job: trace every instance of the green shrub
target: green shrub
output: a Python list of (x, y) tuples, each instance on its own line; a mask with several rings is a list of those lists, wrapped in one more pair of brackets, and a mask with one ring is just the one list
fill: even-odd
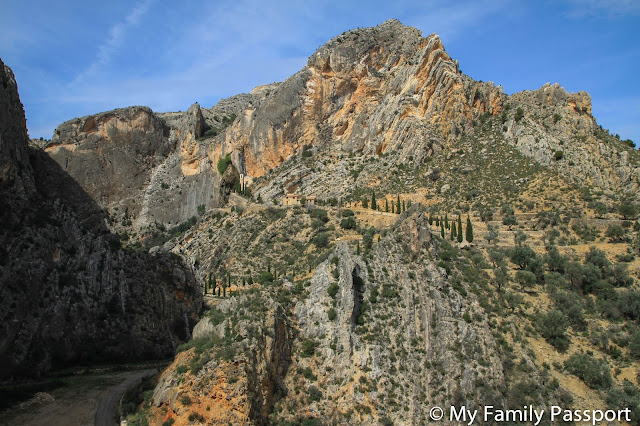
[(180, 401), (182, 405), (188, 406), (192, 404), (192, 402), (191, 398), (187, 395), (184, 395), (180, 397)]
[(618, 243), (624, 241), (625, 236), (625, 232), (621, 225), (617, 224), (609, 224), (607, 229), (604, 235), (611, 240), (609, 241), (613, 243)]
[(336, 318), (336, 312), (334, 308), (330, 308), (328, 312), (328, 318), (331, 322), (332, 321)]
[(311, 213), (310, 216), (312, 219), (316, 219), (320, 220), (325, 223), (329, 220), (328, 216), (327, 211), (319, 208), (314, 208)]
[(322, 391), (321, 391), (316, 387), (312, 385), (308, 387), (309, 398), (313, 401), (320, 401), (322, 398)]
[(231, 154), (229, 153), (224, 157), (220, 157), (217, 164), (217, 169), (221, 175), (224, 174), (228, 167), (231, 162)]
[(333, 282), (334, 283), (331, 283), (327, 290), (330, 297), (335, 298), (337, 294), (339, 289), (339, 285), (337, 283)]
[(328, 233), (324, 232), (321, 233), (313, 237), (311, 241), (315, 246), (319, 248), (323, 248), (327, 246), (329, 237)]
[(594, 389), (607, 389), (611, 387), (613, 382), (609, 367), (605, 361), (599, 360), (588, 354), (574, 354), (564, 363), (567, 370), (568, 371), (581, 379), (590, 387)]
[(341, 228), (346, 229), (355, 229), (356, 227), (356, 221), (354, 217), (348, 217), (344, 219), (343, 219), (340, 224)]
[(623, 203), (619, 205), (618, 210), (619, 214), (625, 219), (634, 219), (637, 214), (637, 210), (636, 206), (630, 203)]
[(274, 280), (274, 274), (268, 271), (264, 271), (259, 274), (257, 278), (257, 282), (262, 285), (272, 284)]
[(200, 422), (204, 422), (204, 417), (200, 414), (196, 412), (191, 412), (188, 417), (189, 422), (193, 422), (197, 421)]
[(301, 347), (301, 357), (306, 358), (313, 356), (315, 352), (316, 346), (316, 342), (311, 339), (307, 339), (302, 342)]
[(179, 374), (184, 374), (188, 369), (187, 365), (181, 365), (176, 368), (176, 373)]
[(553, 156), (554, 160), (557, 161), (561, 160), (564, 156), (564, 155), (563, 151), (559, 150), (557, 152), (556, 150)]
[(550, 344), (560, 351), (563, 352), (567, 350), (570, 344), (570, 340), (565, 334), (569, 326), (569, 322), (565, 314), (561, 311), (556, 309), (544, 314), (539, 315), (537, 321), (537, 325), (540, 333), (547, 341)]

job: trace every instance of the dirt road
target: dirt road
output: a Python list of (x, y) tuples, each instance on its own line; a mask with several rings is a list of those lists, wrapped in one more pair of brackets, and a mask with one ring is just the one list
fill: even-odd
[(144, 378), (155, 374), (159, 371), (156, 369), (150, 369), (135, 373), (118, 385), (110, 389), (107, 394), (103, 396), (96, 411), (95, 420), (95, 426), (112, 426), (120, 423), (116, 419), (117, 409), (120, 399), (129, 388)]

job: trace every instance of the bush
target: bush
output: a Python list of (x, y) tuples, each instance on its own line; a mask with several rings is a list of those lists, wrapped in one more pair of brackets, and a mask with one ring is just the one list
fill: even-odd
[(200, 422), (204, 422), (204, 417), (200, 414), (196, 412), (193, 412), (189, 414), (188, 418), (189, 422), (193, 422), (197, 421)]
[(349, 217), (344, 219), (343, 219), (340, 224), (341, 228), (346, 229), (355, 229), (356, 227), (356, 221), (354, 217)]
[(503, 225), (508, 226), (511, 230), (511, 227), (516, 225), (518, 224), (517, 219), (513, 214), (505, 216), (504, 216), (502, 221)]
[(559, 150), (557, 152), (556, 150), (553, 156), (554, 160), (557, 161), (561, 160), (563, 157), (564, 156), (563, 151)]
[(354, 216), (354, 212), (352, 210), (348, 209), (343, 209), (341, 213), (341, 216), (344, 217), (350, 217)]
[(594, 389), (607, 389), (611, 387), (613, 382), (609, 368), (605, 361), (599, 360), (588, 354), (574, 354), (564, 363), (567, 370), (568, 371), (581, 379), (590, 387)]
[(613, 409), (623, 409), (628, 408), (631, 412), (629, 419), (631, 420), (629, 424), (636, 425), (640, 424), (640, 392), (636, 386), (629, 381), (625, 379), (622, 388), (618, 387), (615, 387), (609, 390), (606, 399), (607, 404)]
[(339, 288), (338, 284), (334, 282), (329, 286), (327, 291), (328, 291), (329, 296), (335, 299), (336, 296), (338, 292)]
[(180, 401), (182, 405), (188, 406), (192, 404), (192, 402), (191, 398), (187, 395), (184, 395), (180, 397)]
[(511, 261), (515, 264), (521, 269), (526, 269), (537, 257), (536, 253), (528, 246), (518, 246), (513, 249), (510, 257)]
[(313, 219), (317, 219), (325, 223), (327, 223), (329, 220), (327, 213), (327, 211), (322, 209), (316, 208), (314, 208), (309, 216)]
[(521, 291), (523, 291), (527, 288), (530, 288), (534, 286), (536, 282), (536, 277), (532, 272), (524, 270), (520, 270), (516, 272), (515, 278), (517, 282), (521, 285)]
[(265, 285), (273, 283), (274, 279), (275, 279), (273, 273), (272, 273), (268, 271), (263, 271), (258, 275), (257, 282), (262, 285)]
[(320, 401), (322, 398), (322, 391), (321, 391), (316, 387), (312, 385), (308, 387), (308, 390), (309, 396), (312, 401)]
[(540, 315), (537, 320), (537, 325), (540, 333), (545, 340), (557, 349), (562, 352), (566, 351), (569, 347), (570, 341), (566, 334), (569, 324), (567, 317), (562, 311), (556, 309), (544, 314)]
[(625, 237), (625, 232), (621, 225), (617, 224), (610, 224), (605, 232), (605, 236), (609, 238), (611, 243), (618, 243), (623, 241)]
[(331, 322), (332, 321), (336, 318), (336, 312), (334, 308), (330, 308), (328, 312), (328, 318)]
[(231, 154), (229, 153), (224, 157), (220, 157), (217, 164), (217, 169), (221, 175), (225, 173), (226, 170), (231, 162)]
[(634, 219), (637, 214), (637, 210), (636, 206), (630, 203), (623, 203), (618, 207), (618, 211), (621, 216), (625, 219)]
[(518, 107), (515, 114), (514, 115), (514, 120), (518, 123), (524, 116), (524, 110), (520, 107)]
[(301, 357), (306, 358), (310, 357), (314, 355), (316, 346), (316, 342), (311, 339), (307, 339), (302, 342), (301, 347)]
[(323, 248), (327, 246), (328, 242), (328, 234), (325, 232), (319, 234), (312, 238), (311, 243), (313, 243), (315, 246), (319, 248)]
[(620, 293), (619, 300), (618, 304), (620, 312), (625, 318), (636, 321), (636, 322), (640, 322), (640, 291), (625, 291)]
[(551, 292), (550, 297), (558, 309), (565, 314), (572, 326), (577, 329), (581, 329), (585, 327), (584, 312), (584, 303), (581, 297), (572, 292), (561, 290)]

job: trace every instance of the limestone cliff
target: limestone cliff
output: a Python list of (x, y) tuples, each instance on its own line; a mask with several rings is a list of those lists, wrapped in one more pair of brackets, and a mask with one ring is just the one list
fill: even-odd
[[(192, 272), (177, 256), (164, 254), (156, 256), (122, 251), (118, 236), (110, 233), (104, 212), (82, 188), (45, 153), (29, 146), (23, 109), (18, 97), (17, 86), (11, 70), (0, 61), (0, 167), (2, 178), (0, 182), (0, 319), (0, 378), (40, 375), (54, 368), (80, 362), (139, 360), (171, 356), (180, 342), (188, 338), (201, 304), (199, 288)], [(148, 131), (164, 132), (161, 123), (155, 122), (147, 109), (135, 109), (129, 117), (132, 121), (123, 124), (117, 116), (104, 116), (102, 120), (85, 119), (73, 122), (77, 132), (104, 132), (115, 143), (123, 142), (115, 137), (129, 130), (132, 122)], [(106, 158), (119, 159), (119, 149), (128, 149), (121, 146), (117, 149), (106, 147)], [(82, 149), (97, 150), (90, 136), (83, 140)], [(96, 187), (99, 192), (109, 183), (96, 175)], [(124, 191), (125, 182), (113, 182), (114, 191)], [(150, 146), (138, 147), (150, 155), (156, 148)], [(80, 165), (73, 164), (74, 170), (81, 170)], [(105, 130), (105, 122), (113, 123)], [(85, 159), (95, 158), (88, 154)]]
[[(134, 107), (73, 120), (59, 126), (46, 151), (81, 184), (100, 206), (108, 209), (116, 226), (133, 222), (134, 229), (144, 228), (156, 222), (174, 226), (196, 215), (200, 206), (207, 208), (223, 206), (233, 185), (223, 180), (215, 167), (219, 159), (229, 154), (234, 168), (250, 184), (301, 152), (304, 146), (313, 146), (326, 152), (390, 156), (388, 162), (401, 165), (411, 161), (418, 166), (434, 155), (448, 152), (455, 139), (478, 136), (477, 122), (490, 120), (502, 140), (547, 167), (553, 168), (568, 179), (579, 184), (593, 184), (612, 193), (638, 194), (640, 171), (637, 154), (625, 149), (596, 124), (587, 93), (570, 94), (555, 85), (507, 96), (498, 85), (474, 80), (461, 72), (456, 61), (448, 55), (439, 37), (433, 33), (424, 39), (418, 30), (391, 19), (376, 27), (353, 30), (332, 39), (311, 56), (303, 69), (283, 82), (259, 87), (250, 93), (223, 100), (208, 110), (195, 104), (185, 112), (154, 114), (148, 108)], [(337, 196), (350, 186), (347, 180), (335, 188)], [(319, 194), (323, 187), (309, 188), (309, 194)], [(282, 195), (269, 190), (264, 194), (269, 197)], [(309, 172), (302, 170), (299, 175), (307, 176)]]

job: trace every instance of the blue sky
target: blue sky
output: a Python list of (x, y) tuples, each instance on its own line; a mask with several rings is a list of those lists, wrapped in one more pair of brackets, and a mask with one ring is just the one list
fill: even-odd
[(547, 82), (557, 82), (570, 91), (586, 90), (592, 95), (593, 114), (605, 128), (640, 143), (640, 30), (640, 0), (511, 0), (337, 1), (260, 1), (256, 0), (163, 2), (159, 0), (117, 1), (43, 1), (5, 0), (0, 21), (0, 58), (15, 71), (31, 137), (50, 138), (57, 125), (72, 118), (130, 105), (146, 105), (159, 112), (185, 110), (195, 101), (208, 108), (222, 98), (249, 91), (255, 86), (285, 79), (303, 67), (311, 54), (327, 40), (352, 28), (373, 26), (393, 17), (422, 31), (424, 36), (434, 32), (440, 35), (449, 54), (460, 62), (461, 70), (475, 79), (500, 83), (507, 93), (535, 89)]

